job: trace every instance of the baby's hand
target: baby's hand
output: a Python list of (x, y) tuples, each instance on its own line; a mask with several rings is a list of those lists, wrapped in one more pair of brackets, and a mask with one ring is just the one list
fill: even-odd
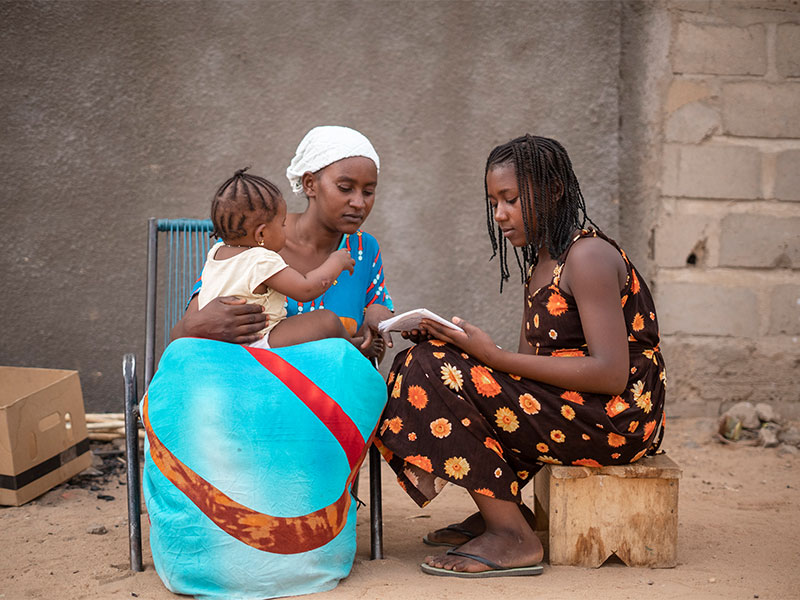
[(346, 249), (343, 248), (336, 251), (331, 255), (332, 259), (336, 260), (338, 265), (340, 265), (340, 270), (342, 271), (346, 270), (351, 274), (353, 273), (355, 262)]

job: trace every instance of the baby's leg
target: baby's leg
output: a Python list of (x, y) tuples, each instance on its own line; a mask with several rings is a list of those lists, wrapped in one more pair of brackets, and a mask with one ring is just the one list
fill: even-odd
[(273, 348), (288, 346), (328, 338), (341, 338), (352, 341), (349, 335), (338, 317), (331, 311), (324, 309), (320, 309), (311, 312), (286, 318), (273, 328), (269, 334), (269, 345)]

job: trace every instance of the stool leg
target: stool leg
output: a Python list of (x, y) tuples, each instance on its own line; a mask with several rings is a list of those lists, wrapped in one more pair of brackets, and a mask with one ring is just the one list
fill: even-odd
[(381, 464), (381, 458), (377, 447), (373, 444), (369, 448), (370, 474), (370, 509), (371, 531), (371, 560), (383, 559), (382, 516)]

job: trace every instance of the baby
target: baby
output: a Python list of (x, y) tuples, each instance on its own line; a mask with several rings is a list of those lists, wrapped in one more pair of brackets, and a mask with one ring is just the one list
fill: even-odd
[(267, 320), (262, 339), (248, 345), (261, 348), (277, 348), (332, 337), (347, 339), (357, 345), (360, 340), (351, 339), (338, 317), (332, 311), (321, 309), (300, 315), (286, 317), (286, 295), (298, 301), (309, 301), (319, 296), (332, 285), (343, 269), (352, 273), (355, 262), (345, 249), (336, 250), (322, 264), (305, 275), (288, 266), (278, 253), (285, 243), (286, 204), (277, 186), (261, 177), (244, 173), (248, 169), (240, 169), (219, 188), (212, 203), (211, 216), (214, 227), (213, 235), (220, 239), (210, 250), (202, 274), (202, 285), (198, 298), (199, 309), (218, 296), (238, 296), (265, 308)]

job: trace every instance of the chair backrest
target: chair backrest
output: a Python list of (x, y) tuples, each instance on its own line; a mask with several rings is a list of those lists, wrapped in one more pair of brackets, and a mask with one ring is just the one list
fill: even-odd
[[(163, 338), (158, 352), (159, 356), (168, 343), (170, 330), (180, 319), (184, 312), (194, 285), (199, 278), (211, 243), (210, 233), (214, 230), (211, 221), (207, 219), (163, 219), (149, 218), (148, 223), (147, 279), (145, 359), (144, 390), (148, 387), (155, 370), (157, 337), (156, 330), (157, 315), (163, 312)], [(159, 244), (166, 253), (159, 262)], [(159, 263), (166, 272), (159, 278)], [(159, 279), (163, 283), (159, 294)]]

